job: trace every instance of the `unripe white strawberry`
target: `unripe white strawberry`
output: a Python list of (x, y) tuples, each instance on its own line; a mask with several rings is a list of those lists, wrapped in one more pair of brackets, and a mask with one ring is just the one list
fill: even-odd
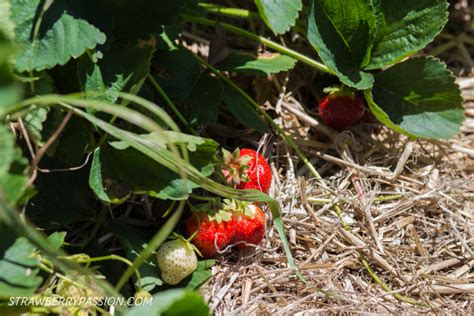
[(157, 259), (163, 281), (171, 285), (175, 285), (194, 272), (197, 267), (197, 256), (191, 244), (180, 238), (165, 242), (159, 249), (157, 253)]

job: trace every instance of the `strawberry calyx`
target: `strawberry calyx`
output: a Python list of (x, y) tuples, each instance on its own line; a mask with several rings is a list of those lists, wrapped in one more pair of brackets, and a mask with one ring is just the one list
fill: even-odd
[(206, 213), (209, 221), (214, 221), (218, 223), (219, 224), (223, 222), (227, 222), (231, 220), (232, 216), (232, 214), (222, 207), (222, 203), (219, 198), (218, 200), (211, 201), (200, 205), (195, 208), (196, 213), (197, 212), (202, 212)]
[(185, 238), (181, 235), (175, 232), (173, 232), (171, 236), (169, 238), (172, 240), (180, 239), (180, 240), (184, 241), (186, 247), (190, 250), (192, 250), (196, 252), (202, 257), (202, 255), (198, 249), (190, 242), (191, 241)]
[(350, 88), (346, 86), (342, 85), (343, 86), (333, 86), (324, 88), (323, 91), (325, 93), (332, 97), (349, 97), (352, 99), (356, 99), (356, 93)]
[(240, 156), (240, 149), (236, 148), (232, 153), (226, 150), (227, 149), (222, 149), (223, 157), (223, 162), (222, 173), (225, 179), (226, 183), (235, 185), (239, 185), (241, 182), (245, 182), (249, 181), (248, 175), (249, 163), (253, 157), (246, 155)]
[(253, 216), (252, 210), (248, 207), (252, 203), (233, 199), (225, 199), (217, 206), (213, 203), (208, 203), (202, 204), (196, 208), (196, 212), (203, 212), (207, 213), (208, 220), (218, 222), (216, 223), (228, 222), (232, 220), (234, 214), (242, 214), (249, 217)]
[(237, 200), (233, 199), (225, 199), (223, 204), (224, 204), (223, 208), (226, 212), (230, 212), (232, 214), (242, 214), (246, 216), (251, 217), (253, 214), (250, 208), (248, 207), (251, 203), (244, 201)]

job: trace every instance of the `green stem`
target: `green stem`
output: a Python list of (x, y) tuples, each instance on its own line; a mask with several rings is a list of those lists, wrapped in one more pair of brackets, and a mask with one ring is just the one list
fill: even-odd
[(395, 298), (400, 301), (413, 305), (418, 306), (425, 306), (425, 305), (409, 297), (404, 296), (398, 293), (393, 293), (393, 291), (388, 285), (383, 282), (373, 270), (365, 258), (362, 253), (359, 252), (359, 259), (374, 281), (381, 286), (383, 290), (390, 294)]
[(392, 194), (394, 195), (390, 195), (380, 196), (374, 199), (375, 201), (380, 202), (396, 200), (402, 199), (404, 196), (400, 194)]
[(215, 202), (219, 199), (216, 197), (211, 197), (203, 196), (192, 193), (190, 195), (191, 198), (202, 201), (206, 201), (208, 202), (210, 201), (214, 203)]
[(243, 9), (237, 8), (223, 7), (218, 5), (207, 3), (199, 3), (198, 6), (202, 8), (208, 12), (213, 13), (229, 16), (243, 18), (256, 19), (260, 19), (260, 15), (258, 13)]
[[(231, 80), (228, 78), (217, 69), (198, 56), (195, 57), (212, 72), (228, 84), (243, 97), (264, 116), (281, 137), (289, 144), (317, 180), (323, 189), (324, 192), (335, 198), (334, 194), (330, 190), (324, 180), (298, 146), (277, 123), (275, 123), (269, 114), (261, 108), (257, 102)], [(375, 282), (379, 284), (384, 290), (392, 294), (393, 297), (404, 302), (416, 305), (420, 305), (421, 304), (412, 299), (393, 292), (388, 285), (387, 285), (378, 277), (370, 266), (362, 252), (359, 252), (360, 261), (364, 266)], [(353, 232), (344, 219), (343, 212), (338, 204), (334, 204), (333, 208), (339, 218), (344, 229), (350, 232)]]
[(52, 275), (54, 275), (58, 278), (69, 283), (73, 284), (73, 285), (82, 289), (87, 289), (87, 287), (55, 271), (46, 265), (45, 263), (41, 262), (39, 266), (40, 269)]
[(164, 213), (162, 216), (162, 218), (166, 218), (169, 214), (174, 208), (177, 201), (175, 200), (174, 199), (171, 203), (171, 204), (168, 208)]
[(127, 259), (117, 255), (112, 254), (112, 255), (103, 256), (99, 257), (89, 258), (81, 260), (77, 260), (78, 263), (87, 263), (89, 264), (93, 262), (97, 262), (110, 260), (114, 260), (119, 261), (124, 263), (128, 266), (134, 268), (135, 273), (137, 278), (138, 286), (139, 289), (141, 289), (141, 275), (138, 269), (135, 269), (131, 261)]
[(313, 59), (293, 50), (283, 46), (264, 37), (256, 35), (241, 28), (226, 23), (222, 23), (218, 21), (192, 15), (184, 14), (182, 16), (184, 20), (204, 25), (211, 26), (218, 26), (223, 29), (229, 31), (247, 38), (254, 41), (259, 42), (283, 54), (287, 55), (296, 59), (312, 67), (329, 74), (333, 74), (335, 73), (325, 65)]
[(172, 101), (158, 83), (153, 76), (149, 73), (148, 72), (147, 78), (152, 84), (161, 96), (164, 99), (166, 103), (181, 122), (193, 135), (197, 136), (197, 132), (191, 127), (189, 122), (186, 119), (181, 113)]

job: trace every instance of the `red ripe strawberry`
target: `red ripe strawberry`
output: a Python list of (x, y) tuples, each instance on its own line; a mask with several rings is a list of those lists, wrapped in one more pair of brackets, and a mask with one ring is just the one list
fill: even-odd
[(265, 233), (265, 215), (259, 206), (253, 204), (249, 204), (244, 206), (242, 211), (239, 211), (234, 214), (236, 229), (233, 241), (239, 248), (245, 248), (249, 244), (257, 245), (263, 240)]
[(224, 162), (225, 166), (223, 167), (222, 172), (229, 184), (233, 184), (237, 189), (255, 189), (268, 194), (271, 185), (272, 177), (271, 169), (265, 158), (254, 150), (246, 148), (240, 149), (237, 148), (232, 154), (226, 150), (223, 150)]
[(196, 246), (204, 257), (211, 257), (228, 245), (232, 240), (235, 232), (236, 226), (231, 214), (225, 211), (219, 211), (212, 215), (205, 212), (199, 212), (190, 216), (185, 222), (187, 233), (190, 235), (196, 234), (191, 242)]
[(357, 123), (361, 120), (365, 113), (364, 102), (362, 98), (354, 93), (339, 89), (337, 90), (330, 88), (332, 92), (321, 101), (319, 105), (319, 112), (324, 123), (338, 131), (342, 131)]

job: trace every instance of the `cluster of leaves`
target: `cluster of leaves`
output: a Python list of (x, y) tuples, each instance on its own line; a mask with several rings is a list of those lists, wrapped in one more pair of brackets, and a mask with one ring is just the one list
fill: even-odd
[[(447, 0), (398, 1), (380, 0), (376, 1), (362, 0), (312, 0), (306, 11), (308, 19), (307, 38), (329, 70), (338, 77), (343, 84), (358, 90), (363, 90), (370, 109), (377, 119), (390, 128), (414, 138), (449, 139), (459, 132), (463, 119), (462, 98), (454, 76), (441, 61), (432, 57), (418, 57), (411, 59), (405, 59), (424, 48), (441, 32), (448, 20), (448, 4)], [(302, 9), (301, 1), (256, 1), (259, 10), (266, 24), (277, 34), (286, 32), (295, 22), (298, 10)]]
[[(176, 226), (183, 204), (193, 190), (205, 190), (224, 197), (268, 201), (291, 266), (291, 254), (274, 201), (261, 194), (233, 190), (212, 181), (218, 144), (212, 139), (181, 133), (180, 128), (187, 128), (193, 135), (195, 128), (218, 122), (220, 115), (230, 115), (242, 124), (261, 132), (269, 132), (268, 124), (248, 98), (223, 79), (208, 72), (199, 58), (177, 43), (185, 19), (198, 17), (207, 25), (216, 25), (205, 17), (207, 7), (190, 0), (163, 1), (89, 0), (78, 1), (66, 0), (0, 0), (0, 270), (5, 277), (0, 278), (0, 310), (8, 307), (1, 302), (12, 296), (47, 295), (52, 283), (44, 264), (51, 261), (61, 265), (58, 249), (94, 257), (110, 257), (111, 252), (97, 241), (97, 231), (106, 229), (123, 250), (123, 256), (137, 267), (140, 276), (121, 290), (123, 295), (133, 295), (134, 286), (153, 292), (161, 304), (129, 310), (130, 315), (161, 314), (168, 308), (176, 308), (175, 314), (184, 313), (182, 299), (195, 312), (207, 313), (207, 307), (193, 291), (209, 278), (213, 261), (201, 261), (195, 273), (181, 284), (182, 290), (166, 291), (155, 262), (150, 256)], [(300, 16), (307, 17), (307, 37), (329, 73), (351, 88), (363, 91), (370, 109), (380, 121), (395, 130), (413, 137), (450, 138), (458, 131), (463, 119), (460, 93), (452, 75), (443, 63), (431, 57), (406, 58), (423, 48), (441, 31), (447, 20), (447, 0), (394, 1), (384, 0), (314, 0), (305, 8), (301, 0), (255, 1), (259, 18), (277, 35), (302, 26)], [(304, 56), (266, 40), (278, 52), (256, 55), (238, 50), (212, 63), (216, 69), (248, 76), (268, 75), (292, 69)], [(173, 215), (159, 213), (158, 227), (142, 229), (112, 220), (114, 212), (126, 212), (125, 202), (142, 195), (153, 198), (156, 208), (175, 210)], [(12, 220), (19, 215), (10, 206), (22, 206), (28, 219), (42, 229), (53, 233), (49, 238), (26, 236), (23, 226)], [(102, 260), (99, 271), (112, 283), (132, 270)], [(67, 244), (63, 232), (85, 224), (89, 228), (86, 237)], [(235, 28), (226, 29), (255, 40), (261, 40), (260, 36)], [(26, 139), (15, 137), (14, 130), (21, 130)], [(169, 106), (171, 115), (154, 103)], [(43, 159), (35, 159), (44, 147)], [(31, 159), (26, 152), (37, 153)], [(51, 171), (38, 172), (37, 167)]]
[[(103, 113), (98, 105), (137, 106), (119, 97), (119, 92), (148, 93), (143, 85), (150, 68), (151, 59), (156, 52), (154, 37), (164, 32), (164, 25), (175, 23), (186, 1), (176, 1), (171, 4), (160, 1), (150, 4), (145, 1), (131, 4), (127, 1), (37, 1), (1, 1), (0, 84), (0, 109), (3, 123), (0, 128), (0, 199), (8, 202), (0, 207), (0, 270), (5, 277), (0, 278), (0, 307), (7, 313), (24, 312), (33, 307), (25, 307), (20, 311), (8, 305), (8, 298), (14, 296), (30, 297), (48, 295), (56, 283), (49, 276), (43, 265), (51, 259), (42, 252), (41, 245), (36, 245), (24, 237), (14, 237), (20, 234), (8, 220), (9, 205), (23, 205), (30, 220), (36, 225), (49, 231), (68, 230), (76, 224), (100, 222), (83, 243), (64, 245), (65, 234), (61, 234), (63, 241), (55, 249), (62, 247), (73, 253), (87, 252), (84, 257), (110, 255), (107, 249), (98, 244), (94, 236), (98, 229), (105, 226), (109, 205), (122, 203), (133, 194), (147, 194), (161, 200), (183, 200), (197, 185), (190, 181), (184, 183), (176, 169), (170, 170), (127, 144), (115, 139), (84, 118), (73, 116), (57, 139), (51, 144), (46, 143), (67, 118), (66, 111), (57, 104), (61, 101), (40, 101), (41, 96), (83, 92), (84, 96), (72, 97), (76, 101), (95, 103), (80, 113), (98, 118), (105, 124), (116, 120), (115, 115)], [(130, 309), (130, 315), (160, 314), (166, 312), (181, 314), (192, 312), (204, 315), (208, 314), (208, 308), (194, 290), (210, 277), (213, 260), (201, 261), (195, 273), (180, 285), (180, 290), (167, 291), (160, 279), (155, 259), (151, 256), (139, 269), (141, 279), (133, 278), (141, 290), (157, 292), (153, 305)], [(201, 177), (208, 177), (212, 172), (217, 143), (212, 140), (188, 135), (173, 131), (160, 132), (163, 127), (167, 130), (166, 118), (157, 117), (154, 122), (160, 129), (148, 134), (146, 128), (122, 121), (122, 127), (134, 135), (143, 134), (142, 141), (147, 139), (155, 151), (165, 150), (176, 145), (186, 146), (187, 157)], [(124, 257), (132, 261), (136, 259), (157, 230), (145, 229), (138, 230), (129, 225), (113, 223), (107, 227), (124, 249)], [(25, 154), (30, 144), (35, 152), (47, 144), (47, 150), (38, 167), (59, 172), (33, 174)], [(124, 273), (124, 268), (107, 262), (101, 262), (99, 270), (111, 282)], [(17, 121), (19, 116), (28, 136), (28, 142), (17, 140), (7, 121)], [(24, 112), (14, 118), (6, 115), (22, 100), (37, 97), (36, 101), (24, 103)], [(135, 287), (128, 284), (121, 293), (127, 296), (133, 295)], [(29, 178), (34, 180), (34, 187), (28, 182)], [(92, 155), (91, 163), (84, 163)], [(83, 168), (71, 168), (83, 164)], [(55, 243), (48, 238), (47, 244)]]
[[(401, 61), (417, 52), (431, 42), (441, 31), (448, 20), (448, 3), (444, 0), (402, 1), (376, 1), (360, 0), (332, 1), (316, 0), (312, 2), (309, 14), (308, 39), (324, 62), (339, 78), (345, 84), (360, 90), (364, 90), (370, 109), (380, 121), (395, 130), (413, 137), (436, 138), (451, 138), (458, 132), (463, 120), (462, 99), (454, 77), (442, 62), (431, 57), (422, 57)], [(349, 5), (353, 10), (345, 10)]]

